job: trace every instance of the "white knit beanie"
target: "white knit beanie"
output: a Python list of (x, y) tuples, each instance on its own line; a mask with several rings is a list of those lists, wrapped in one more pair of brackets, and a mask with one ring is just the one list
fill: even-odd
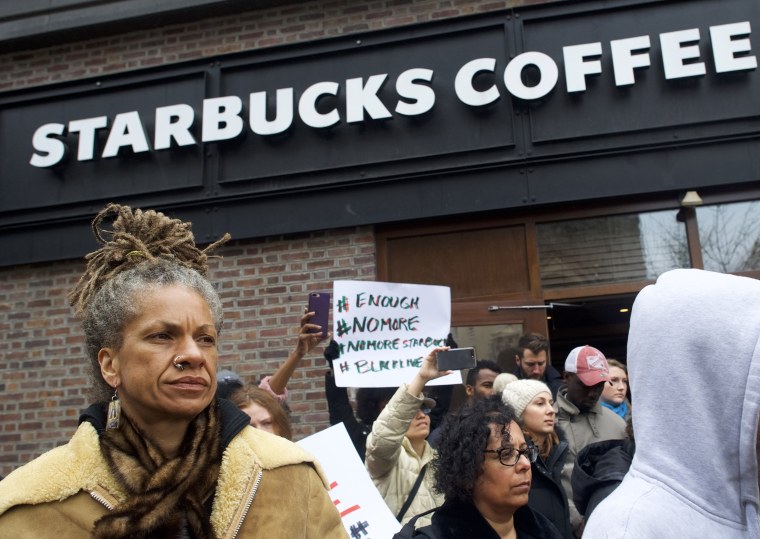
[(506, 386), (502, 393), (502, 399), (504, 403), (512, 407), (518, 418), (522, 418), (523, 412), (528, 405), (539, 393), (546, 392), (551, 395), (551, 391), (546, 384), (540, 381), (532, 379), (521, 379), (510, 383)]
[(493, 390), (495, 394), (499, 394), (503, 392), (504, 388), (509, 384), (519, 379), (514, 374), (508, 373), (501, 373), (496, 376), (493, 382)]

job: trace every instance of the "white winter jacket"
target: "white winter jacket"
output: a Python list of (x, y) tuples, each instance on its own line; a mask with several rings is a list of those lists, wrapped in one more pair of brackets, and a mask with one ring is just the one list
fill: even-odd
[[(396, 515), (406, 500), (423, 466), (434, 458), (435, 452), (426, 440), (422, 456), (418, 456), (405, 435), (411, 422), (419, 410), (423, 401), (422, 397), (416, 397), (408, 393), (405, 383), (396, 392), (375, 421), (366, 443), (366, 466), (373, 481), (391, 511)], [(433, 472), (429, 465), (425, 477), (411, 505), (404, 515), (402, 523), (407, 522), (415, 515), (443, 504), (443, 496), (433, 492)], [(418, 520), (418, 526), (422, 526), (429, 522), (429, 517)]]

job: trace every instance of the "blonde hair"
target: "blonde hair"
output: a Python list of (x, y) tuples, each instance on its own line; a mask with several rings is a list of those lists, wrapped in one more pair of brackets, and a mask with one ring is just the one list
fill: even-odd
[(618, 360), (614, 359), (607, 359), (608, 366), (611, 367), (616, 367), (622, 369), (626, 374), (627, 376), (627, 365)]

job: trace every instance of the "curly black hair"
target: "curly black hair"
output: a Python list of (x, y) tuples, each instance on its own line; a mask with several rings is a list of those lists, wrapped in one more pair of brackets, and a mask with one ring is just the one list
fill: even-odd
[(444, 495), (446, 500), (454, 500), (465, 503), (471, 502), (473, 488), (483, 469), (484, 454), (491, 432), (490, 425), (500, 425), (502, 436), (501, 447), (510, 446), (509, 424), (517, 419), (512, 408), (502, 402), (500, 395), (486, 398), (477, 399), (446, 418), (442, 424), (437, 451), (437, 457), (432, 463), (435, 473), (435, 490)]

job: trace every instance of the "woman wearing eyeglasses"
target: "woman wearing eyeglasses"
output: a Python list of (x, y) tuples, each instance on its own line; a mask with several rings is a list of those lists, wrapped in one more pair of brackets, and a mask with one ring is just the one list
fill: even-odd
[(527, 505), (531, 486), (531, 460), (535, 460), (537, 453), (536, 448), (527, 442), (510, 409), (496, 396), (477, 400), (444, 420), (437, 457), (433, 462), (436, 489), (445, 495), (445, 503), (432, 515), (432, 525), (416, 530), (415, 539), (434, 537), (440, 539), (476, 538), (481, 539), (553, 539), (562, 537), (547, 518), (535, 512)]
[(547, 517), (566, 539), (573, 537), (568, 500), (561, 481), (561, 473), (569, 453), (567, 442), (560, 439), (555, 423), (554, 403), (549, 387), (540, 381), (528, 379), (521, 379), (508, 384), (502, 392), (502, 400), (514, 410), (524, 434), (538, 449), (538, 458), (532, 463), (533, 481), (530, 493), (529, 506)]

